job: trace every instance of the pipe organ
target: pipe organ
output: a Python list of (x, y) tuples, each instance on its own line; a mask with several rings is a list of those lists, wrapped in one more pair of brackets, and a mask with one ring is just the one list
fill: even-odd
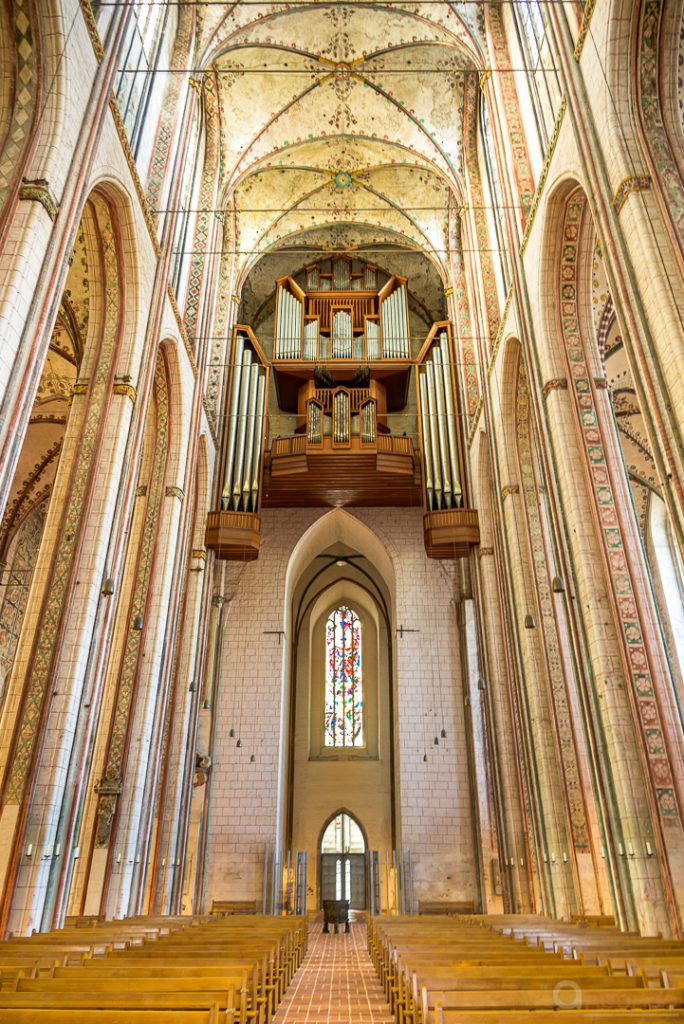
[(428, 511), (457, 508), (462, 502), (456, 420), (451, 370), (452, 364), (448, 335), (446, 329), (441, 329), (427, 357), (418, 370), (421, 430), (426, 503)]
[[(277, 283), (275, 346), (274, 351), (276, 359), (297, 359), (302, 358), (303, 310), (303, 296), (300, 290), (290, 278)], [(312, 337), (311, 330), (308, 338)]]
[(231, 354), (222, 459), (220, 509), (209, 513), (207, 525), (207, 545), (214, 548), (220, 557), (250, 560), (257, 557), (260, 543), (260, 513), (268, 378), (268, 363), (251, 329), (238, 325), (234, 330)]
[[(435, 322), (415, 360), (411, 359), (407, 280), (394, 275), (378, 280), (378, 267), (341, 256), (309, 266), (299, 275), (277, 280), (273, 351), (270, 363), (250, 327), (236, 326), (226, 378), (227, 387), (216, 508), (208, 514), (206, 543), (221, 558), (246, 561), (259, 556), (261, 508), (376, 505), (420, 507), (422, 496), (424, 541), (428, 556), (436, 558), (462, 558), (479, 539), (477, 513), (468, 507), (463, 444), (450, 322)], [(415, 377), (416, 410), (410, 404), (410, 377)], [(269, 421), (276, 425), (277, 433), (268, 438)], [(272, 369), (275, 388), (269, 392), (269, 374)]]
[(333, 394), (333, 444), (336, 446), (349, 446), (351, 437), (351, 426), (350, 399), (349, 390), (341, 388)]
[(305, 362), (325, 360), (357, 361), (410, 360), (410, 336), (407, 283), (403, 277), (393, 276), (378, 289), (377, 268), (366, 264), (360, 271), (354, 271), (352, 261), (343, 256), (331, 260), (332, 270), (325, 274), (319, 264), (306, 268), (304, 289), (291, 277), (280, 278), (276, 284), (276, 299), (274, 345), (274, 361), (300, 360)]
[(245, 335), (237, 332), (233, 360), (224, 479), (222, 495), (222, 507), (224, 511), (255, 512), (258, 507), (266, 377), (266, 368), (259, 363), (246, 341)]
[(479, 530), (476, 511), (464, 507), (462, 440), (457, 413), (458, 403), (450, 323), (446, 321), (434, 324), (417, 360), (417, 382), (424, 507), (424, 534), (427, 553), (434, 558), (460, 557), (468, 553), (471, 546), (479, 542)]
[(381, 300), (381, 324), (383, 343), (383, 358), (409, 358), (409, 332), (407, 311), (406, 284), (401, 284), (396, 290), (391, 292)]

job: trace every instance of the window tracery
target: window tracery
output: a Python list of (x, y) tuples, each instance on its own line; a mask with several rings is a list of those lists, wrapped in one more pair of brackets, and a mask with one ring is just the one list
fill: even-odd
[(547, 149), (553, 128), (562, 93), (560, 82), (549, 40), (545, 21), (539, 0), (524, 0), (512, 6), (518, 38), (527, 72), (527, 80), (534, 111), (538, 138), (543, 152)]
[(143, 148), (147, 159), (151, 139), (156, 135), (156, 124), (149, 125), (160, 112), (166, 76), (154, 73), (166, 66), (172, 50), (177, 26), (177, 8), (156, 0), (135, 11), (123, 50), (123, 57), (115, 88), (116, 97), (136, 161), (140, 166)]
[(326, 747), (363, 747), (365, 742), (363, 722), (362, 635), (361, 621), (353, 610), (343, 605), (332, 612), (327, 621), (325, 634), (326, 650), (325, 718), (324, 725)]
[(190, 269), (193, 240), (197, 218), (197, 206), (204, 163), (206, 136), (203, 123), (204, 119), (203, 104), (200, 96), (195, 109), (188, 148), (189, 159), (185, 163), (178, 211), (175, 222), (172, 249), (170, 280), (180, 308), (183, 308)]
[(497, 251), (504, 299), (510, 286), (510, 275), (506, 237), (504, 202), (493, 148), (491, 127), (484, 97), (482, 96), (480, 106), (480, 129), (491, 212), (491, 219), (494, 229), (494, 245)]

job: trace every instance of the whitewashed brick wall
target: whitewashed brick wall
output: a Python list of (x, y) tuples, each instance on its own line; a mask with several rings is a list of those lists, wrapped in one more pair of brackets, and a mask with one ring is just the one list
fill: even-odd
[[(460, 673), (454, 610), (449, 579), (441, 564), (425, 557), (421, 511), (410, 509), (356, 509), (349, 512), (375, 532), (392, 559), (396, 583), (395, 625), (418, 631), (395, 637), (397, 799), (398, 829), (401, 844), (413, 854), (416, 898), (474, 899), (475, 892), (473, 841)], [(258, 560), (240, 569), (229, 612), (223, 644), (218, 729), (214, 760), (205, 898), (206, 906), (214, 898), (261, 898), (264, 848), (275, 845), (282, 697), (287, 645), (265, 631), (283, 629), (286, 569), (292, 550), (310, 525), (326, 513), (320, 510), (283, 510), (263, 513), (262, 549)], [(444, 725), (447, 735), (436, 747), (433, 741)]]

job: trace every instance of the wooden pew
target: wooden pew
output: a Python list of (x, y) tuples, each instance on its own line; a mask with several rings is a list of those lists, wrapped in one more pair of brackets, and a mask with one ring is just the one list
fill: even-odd
[[(683, 1024), (684, 1014), (681, 1010), (640, 1010), (637, 1015), (634, 1011), (580, 1010), (555, 1010), (539, 1024)], [(434, 1014), (429, 1017), (425, 1024), (530, 1024), (531, 1010), (451, 1010), (437, 1007)], [(543, 1017), (540, 1011), (537, 1016)]]
[[(184, 1010), (116, 1009), (80, 1009), (77, 1016), (79, 1024), (222, 1024), (219, 1012), (215, 1006), (210, 1009)], [(72, 1008), (65, 1009), (53, 1008), (14, 1008), (0, 1010), (0, 1024), (74, 1024), (74, 1012)]]
[[(671, 987), (647, 987), (645, 974), (627, 963), (624, 956), (668, 953), (676, 957), (682, 953), (682, 944), (622, 935), (606, 921), (592, 926), (586, 922), (560, 923), (537, 919), (521, 922), (508, 918), (484, 927), (478, 918), (465, 921), (445, 917), (378, 919), (369, 922), (369, 951), (400, 1024), (527, 1024), (531, 1016), (558, 1024), (573, 1020), (577, 1024), (624, 1024), (628, 1022), (673, 1021), (684, 1022), (684, 988), (664, 977)], [(622, 956), (623, 971), (612, 974), (611, 954)], [(574, 993), (579, 993), (582, 1005), (574, 1007), (568, 1005)], [(680, 969), (680, 961), (675, 959), (675, 972)]]
[(256, 900), (213, 900), (211, 910), (212, 915), (222, 914), (227, 915), (255, 915), (257, 912), (257, 907)]
[(471, 901), (419, 901), (419, 915), (472, 915), (475, 911), (475, 904)]
[(421, 1019), (426, 1022), (437, 1019), (437, 1006), (444, 1013), (451, 1011), (496, 1011), (504, 1013), (511, 1011), (548, 1011), (553, 1013), (553, 1021), (558, 1010), (598, 1010), (623, 1011), (669, 1009), (684, 1009), (684, 988), (624, 989), (614, 988), (603, 988), (581, 989), (577, 997), (577, 1005), (573, 1006), (574, 993), (571, 989), (557, 992), (547, 988), (500, 990), (496, 988), (481, 990), (421, 990)]
[(79, 921), (64, 929), (0, 943), (0, 965), (4, 952), (6, 968), (5, 986), (0, 992), (0, 1024), (9, 1019), (45, 1021), (67, 1021), (74, 1024), (74, 1009), (79, 1023), (90, 1020), (90, 1013), (99, 1012), (98, 1023), (137, 1024), (143, 1011), (145, 1024), (168, 1024), (183, 1020), (224, 1024), (267, 1024), (306, 949), (307, 927), (306, 919), (214, 915), (202, 918), (137, 918), (115, 922)]

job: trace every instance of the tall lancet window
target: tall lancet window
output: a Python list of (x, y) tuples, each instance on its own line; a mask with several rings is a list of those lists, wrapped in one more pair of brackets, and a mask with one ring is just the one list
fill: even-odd
[(362, 747), (364, 743), (363, 716), (362, 649), (362, 632), (360, 619), (353, 610), (343, 605), (330, 614), (326, 624), (326, 687), (325, 710), (325, 747)]

